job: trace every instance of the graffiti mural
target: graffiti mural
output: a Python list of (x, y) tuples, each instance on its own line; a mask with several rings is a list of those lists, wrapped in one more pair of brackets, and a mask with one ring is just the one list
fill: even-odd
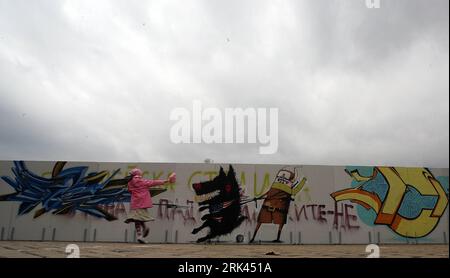
[(328, 225), (330, 222), (334, 230), (342, 229), (346, 231), (357, 230), (361, 227), (357, 223), (358, 217), (353, 214), (352, 210), (354, 206), (350, 204), (340, 204), (340, 207), (336, 201), (333, 209), (327, 208), (327, 206), (323, 204), (315, 204), (301, 205), (299, 208), (296, 203), (294, 206), (294, 215), (289, 217), (290, 221), (299, 222), (304, 222), (313, 221), (317, 223)]
[(149, 223), (151, 231), (148, 241), (154, 243), (184, 243), (217, 241), (223, 243), (248, 244), (252, 242), (264, 243), (275, 242), (279, 244), (399, 244), (414, 243), (449, 244), (449, 207), (448, 203), (449, 181), (449, 168), (430, 168), (355, 166), (317, 166), (309, 165), (178, 163), (111, 163), (0, 161), (0, 240), (48, 240), (134, 242), (136, 230), (123, 222), (128, 217), (130, 197), (127, 187), (128, 178), (125, 173), (136, 167), (142, 168), (144, 176), (154, 179), (163, 179), (173, 172), (177, 172), (177, 181), (163, 186), (150, 188), (154, 207), (148, 210), (155, 220)]
[[(23, 161), (15, 161), (12, 170), (14, 177), (2, 176), (1, 178), (17, 192), (0, 196), (0, 201), (14, 201), (21, 202), (18, 212), (19, 216), (29, 213), (40, 204), (42, 207), (34, 212), (34, 219), (48, 212), (58, 215), (67, 214), (77, 211), (84, 212), (90, 215), (103, 218), (109, 221), (115, 220), (118, 218), (109, 210), (107, 205), (130, 201), (130, 195), (127, 189), (128, 177), (120, 179), (114, 179), (115, 175), (121, 170), (117, 168), (110, 176), (107, 171), (93, 172), (88, 172), (88, 167), (83, 166), (64, 169), (66, 162), (59, 162), (55, 163), (51, 174), (51, 178), (46, 178), (38, 175), (29, 170)], [(152, 197), (162, 192), (166, 189), (152, 188)]]
[(241, 190), (236, 178), (233, 167), (230, 164), (228, 173), (226, 175), (222, 167), (220, 169), (219, 175), (210, 181), (203, 182), (192, 184), (196, 194), (195, 199), (200, 207), (198, 211), (203, 211), (207, 209), (209, 213), (205, 215), (200, 219), (204, 221), (200, 227), (193, 229), (192, 234), (196, 234), (203, 229), (207, 227), (209, 228), (209, 233), (205, 236), (198, 239), (197, 242), (202, 242), (219, 236), (228, 234), (238, 227), (247, 218), (241, 214)]
[[(444, 213), (448, 204), (448, 193), (441, 184), (427, 168), (374, 167), (367, 169), (359, 168), (345, 170), (353, 178), (355, 187), (338, 191), (331, 194), (331, 197), (337, 202), (345, 200), (349, 200), (362, 206), (367, 210), (371, 209), (377, 214), (373, 224), (385, 225), (389, 226), (393, 231), (400, 235), (405, 237), (416, 238), (424, 237), (431, 233), (437, 225), (441, 217)], [(366, 175), (361, 175), (360, 170), (366, 170)]]
[(280, 238), (283, 227), (287, 221), (287, 217), (291, 201), (295, 196), (304, 186), (306, 182), (306, 178), (302, 178), (300, 182), (298, 179), (298, 174), (295, 167), (294, 172), (286, 168), (285, 167), (278, 172), (272, 185), (269, 191), (262, 195), (260, 198), (265, 198), (258, 216), (258, 222), (252, 238), (249, 242), (253, 242), (262, 223), (273, 223), (278, 225), (278, 229), (277, 238), (272, 242), (281, 242)]

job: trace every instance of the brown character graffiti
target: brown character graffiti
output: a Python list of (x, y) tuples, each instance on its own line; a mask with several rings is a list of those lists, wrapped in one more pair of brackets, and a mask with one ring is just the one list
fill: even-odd
[(273, 223), (279, 225), (278, 228), (277, 238), (272, 242), (281, 242), (280, 239), (281, 232), (284, 225), (287, 221), (287, 217), (290, 203), (298, 192), (303, 188), (306, 182), (306, 178), (303, 177), (299, 183), (298, 178), (298, 174), (295, 167), (293, 171), (283, 167), (277, 174), (269, 190), (257, 199), (265, 198), (258, 216), (257, 225), (250, 243), (253, 242), (262, 223)]

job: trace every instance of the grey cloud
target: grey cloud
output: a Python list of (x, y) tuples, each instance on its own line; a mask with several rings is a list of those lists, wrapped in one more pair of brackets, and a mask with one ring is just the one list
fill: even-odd
[[(448, 167), (449, 140), (448, 33), (448, 0), (382, 0), (382, 9), (367, 9), (362, 1), (196, 1), (183, 5), (176, 1), (44, 1), (29, 3), (25, 1), (0, 1), (0, 104), (2, 118), (0, 139), (2, 159), (53, 159), (115, 161), (160, 161), (201, 162), (207, 156), (219, 162), (265, 163), (426, 165), (432, 167)], [(257, 145), (241, 144), (232, 145), (172, 144), (169, 139), (171, 109), (178, 107), (191, 107), (194, 99), (202, 100), (205, 107), (279, 107), (279, 151), (273, 155), (259, 156)]]

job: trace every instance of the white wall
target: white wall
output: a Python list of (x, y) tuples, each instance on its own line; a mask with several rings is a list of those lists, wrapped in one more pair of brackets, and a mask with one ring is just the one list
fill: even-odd
[[(447, 207), (439, 222), (430, 234), (421, 238), (407, 238), (399, 235), (386, 225), (375, 225), (358, 213), (360, 205), (347, 201), (335, 202), (330, 194), (336, 191), (351, 187), (352, 178), (344, 171), (345, 167), (339, 166), (298, 166), (301, 175), (308, 179), (304, 188), (290, 205), (287, 224), (283, 228), (281, 239), (285, 244), (366, 244), (370, 242), (377, 243), (448, 243), (449, 232), (448, 227), (449, 215)], [(206, 233), (207, 228), (195, 236), (191, 234), (192, 229), (201, 225), (201, 215), (198, 211), (197, 204), (193, 203), (194, 197), (190, 184), (208, 180), (212, 172), (218, 172), (220, 165), (212, 164), (117, 163), (98, 163), (68, 162), (64, 169), (76, 166), (89, 166), (89, 172), (122, 169), (117, 178), (122, 178), (129, 168), (137, 166), (144, 170), (148, 179), (160, 174), (163, 179), (172, 171), (177, 172), (177, 182), (168, 186), (167, 191), (153, 198), (154, 205), (165, 199), (170, 203), (188, 207), (168, 208), (164, 206), (154, 206), (150, 211), (157, 221), (151, 222), (150, 242), (189, 243), (194, 242)], [(119, 219), (111, 222), (78, 211), (70, 216), (47, 213), (33, 220), (34, 213), (40, 206), (27, 214), (18, 216), (19, 202), (9, 201), (0, 201), (0, 230), (4, 232), (2, 240), (47, 240), (70, 241), (102, 241), (129, 242), (135, 240), (134, 226), (123, 223), (130, 204), (112, 204), (110, 209), (118, 214)], [(233, 164), (236, 175), (247, 196), (253, 197), (268, 190), (277, 172), (286, 165), (259, 165)], [(262, 204), (260, 199), (257, 209), (253, 201), (243, 206), (243, 210), (248, 211), (250, 218), (229, 235), (214, 239), (223, 242), (234, 243), (237, 235), (243, 234), (247, 243), (257, 224), (253, 216), (257, 217)], [(262, 224), (255, 241), (267, 242), (275, 239), (278, 227), (274, 224)], [(44, 175), (53, 169), (54, 162), (26, 162), (28, 169), (38, 175)], [(13, 161), (1, 161), (0, 166), (0, 175), (15, 178), (11, 170)], [(445, 177), (448, 184), (448, 169), (429, 169), (435, 177)], [(15, 192), (6, 182), (0, 179), (0, 195)], [(264, 177), (268, 178), (264, 189)], [(226, 171), (229, 165), (222, 165)], [(341, 215), (335, 216), (336, 209)]]

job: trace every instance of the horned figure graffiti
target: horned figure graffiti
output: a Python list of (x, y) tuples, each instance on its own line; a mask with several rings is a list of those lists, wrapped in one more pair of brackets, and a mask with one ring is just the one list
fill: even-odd
[[(34, 213), (34, 219), (47, 212), (51, 212), (58, 215), (65, 214), (75, 211), (79, 211), (111, 221), (117, 219), (116, 217), (104, 209), (104, 205), (120, 202), (130, 202), (130, 194), (127, 189), (127, 184), (130, 178), (114, 179), (114, 177), (121, 169), (116, 169), (110, 176), (107, 171), (93, 172), (88, 173), (88, 166), (73, 167), (64, 169), (66, 162), (56, 162), (53, 168), (51, 178), (42, 177), (34, 173), (28, 169), (23, 161), (15, 161), (12, 170), (14, 175), (14, 179), (7, 176), (0, 177), (15, 190), (15, 193), (0, 196), (0, 201), (16, 201), (21, 202), (18, 213), (20, 216), (29, 213), (40, 204), (43, 206)], [(152, 194), (154, 196), (165, 191), (167, 189), (159, 188), (151, 188)]]
[(367, 210), (372, 209), (377, 214), (373, 224), (381, 224), (389, 226), (393, 231), (400, 235), (405, 237), (418, 238), (423, 237), (431, 233), (437, 225), (441, 217), (444, 213), (448, 204), (448, 194), (440, 183), (427, 168), (374, 167), (371, 167), (366, 175), (361, 175), (359, 169), (345, 170), (352, 178), (356, 187), (342, 190), (332, 193), (331, 196), (337, 202), (345, 200), (349, 200), (362, 206)]
[(203, 229), (207, 227), (209, 228), (209, 233), (205, 236), (198, 239), (197, 242), (202, 242), (216, 237), (222, 235), (229, 234), (243, 222), (247, 218), (241, 214), (241, 192), (240, 187), (236, 179), (233, 167), (230, 164), (228, 173), (226, 175), (222, 167), (220, 169), (219, 175), (210, 181), (192, 184), (196, 194), (195, 199), (198, 203), (200, 207), (199, 210), (202, 211), (208, 209), (209, 213), (200, 218), (204, 221), (200, 227), (193, 229), (192, 234), (196, 234)]
[(280, 239), (282, 229), (287, 220), (287, 216), (291, 201), (295, 196), (304, 186), (306, 182), (306, 178), (303, 177), (299, 182), (296, 170), (292, 171), (284, 168), (278, 172), (272, 185), (268, 192), (255, 199), (265, 199), (257, 219), (258, 222), (251, 240), (250, 243), (253, 242), (262, 223), (273, 223), (279, 225), (278, 229), (277, 238), (272, 242), (281, 242)]

